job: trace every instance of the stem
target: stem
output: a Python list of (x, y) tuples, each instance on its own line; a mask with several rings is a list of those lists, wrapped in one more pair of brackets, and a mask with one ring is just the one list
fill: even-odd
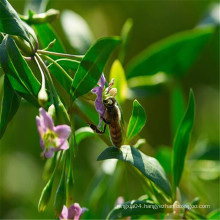
[(41, 74), (42, 80), (42, 84), (41, 88), (44, 89), (45, 89), (45, 78), (44, 73), (40, 65), (36, 56), (34, 56), (34, 58), (35, 62), (36, 62)]
[(76, 55), (61, 53), (54, 52), (41, 50), (37, 50), (38, 53), (40, 54), (51, 55), (63, 57), (70, 58), (78, 60), (83, 60), (81, 59), (85, 56), (83, 55)]
[(42, 55), (42, 57), (51, 62), (55, 65), (58, 67), (56, 68), (59, 68), (64, 75), (71, 81), (72, 81), (72, 79), (62, 67), (63, 66), (61, 66), (55, 61), (51, 58), (45, 55)]

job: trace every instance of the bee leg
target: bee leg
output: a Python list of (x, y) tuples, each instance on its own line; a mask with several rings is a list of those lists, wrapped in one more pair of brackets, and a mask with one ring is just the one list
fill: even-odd
[(110, 125), (110, 121), (109, 121), (102, 117), (102, 120), (106, 123), (104, 124)]
[(99, 134), (104, 134), (106, 129), (106, 123), (104, 126), (104, 130), (102, 131), (97, 128), (98, 127), (93, 124), (90, 124), (90, 128), (95, 132)]

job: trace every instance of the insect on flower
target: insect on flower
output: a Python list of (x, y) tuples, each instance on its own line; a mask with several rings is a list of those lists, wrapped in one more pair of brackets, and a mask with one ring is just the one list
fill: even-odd
[(50, 115), (42, 108), (40, 108), (39, 111), (40, 112), (40, 116), (36, 116), (36, 120), (38, 132), (39, 132), (40, 140), (40, 144), (42, 148), (43, 152), (47, 158), (49, 158), (53, 156), (55, 151), (63, 150), (67, 150), (69, 147), (68, 139), (71, 132), (71, 130), (70, 126), (66, 125), (62, 125), (54, 126), (54, 123)]
[[(97, 133), (101, 134), (105, 133), (106, 127), (106, 125), (110, 125), (109, 126), (110, 135), (112, 143), (117, 147), (120, 148), (120, 147), (122, 143), (122, 134), (120, 120), (121, 122), (121, 114), (118, 106), (115, 97), (117, 94), (117, 89), (112, 87), (114, 83), (114, 79), (112, 79), (105, 91), (104, 98), (103, 100), (103, 92), (105, 81), (99, 88), (99, 90), (95, 88), (92, 90), (96, 90), (97, 98), (95, 102), (96, 110), (99, 108), (102, 109), (100, 116), (100, 117), (104, 122), (105, 123), (103, 131), (99, 130), (100, 124), (100, 122), (98, 127), (93, 124), (90, 124), (90, 127)], [(104, 75), (102, 75), (100, 81), (104, 80), (103, 79)], [(101, 106), (102, 104), (102, 108), (98, 107)]]

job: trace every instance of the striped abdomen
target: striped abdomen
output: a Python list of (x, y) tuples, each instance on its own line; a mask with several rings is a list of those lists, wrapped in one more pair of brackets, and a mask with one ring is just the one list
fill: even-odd
[(116, 147), (120, 148), (120, 147), (122, 143), (122, 136), (121, 127), (119, 122), (113, 122), (115, 123), (111, 123), (109, 126), (109, 129), (112, 142)]

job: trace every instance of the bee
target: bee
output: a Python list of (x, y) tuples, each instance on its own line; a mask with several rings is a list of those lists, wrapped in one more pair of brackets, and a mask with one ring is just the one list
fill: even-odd
[[(109, 97), (108, 97), (103, 100), (103, 104), (105, 109), (105, 114), (103, 118), (102, 119), (104, 122), (105, 123), (103, 131), (99, 130), (96, 125), (90, 124), (90, 126), (96, 133), (103, 134), (105, 133), (106, 128), (107, 124), (109, 126), (110, 136), (112, 142), (116, 147), (120, 148), (120, 147), (122, 143), (122, 137), (121, 120), (121, 113), (114, 95)], [(113, 85), (109, 84), (111, 85), (107, 88), (107, 94), (111, 90), (115, 92), (111, 87)]]

